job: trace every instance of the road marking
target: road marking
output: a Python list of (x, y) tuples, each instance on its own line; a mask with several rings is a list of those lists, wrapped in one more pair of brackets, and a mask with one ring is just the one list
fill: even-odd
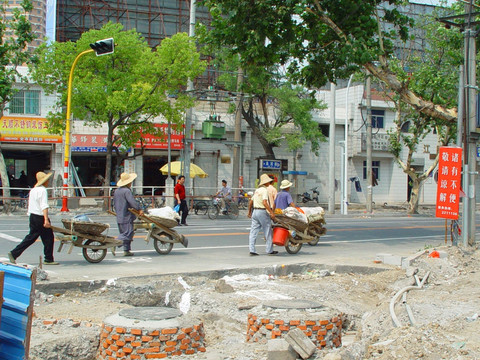
[(14, 242), (21, 242), (22, 240), (22, 239), (12, 236), (9, 235), (4, 233), (0, 233), (0, 238), (1, 238)]

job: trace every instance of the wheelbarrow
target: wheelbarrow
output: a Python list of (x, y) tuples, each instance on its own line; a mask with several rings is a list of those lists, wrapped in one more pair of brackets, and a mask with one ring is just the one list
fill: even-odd
[(70, 255), (74, 247), (81, 247), (83, 256), (89, 263), (100, 263), (105, 257), (109, 248), (115, 257), (115, 248), (122, 245), (122, 241), (118, 240), (114, 237), (101, 234), (110, 226), (107, 224), (84, 221), (76, 221), (69, 219), (62, 219), (62, 223), (64, 224), (64, 228), (53, 226), (51, 226), (53, 232), (57, 233), (56, 238), (60, 243), (58, 250), (60, 253), (64, 245), (71, 245), (67, 251)]
[(280, 214), (275, 215), (276, 220), (273, 226), (275, 231), (275, 227), (279, 227), (287, 230), (288, 232), (287, 238), (284, 245), (287, 252), (291, 254), (295, 254), (299, 252), (303, 244), (306, 243), (314, 247), (318, 242), (321, 236), (325, 234), (327, 230), (324, 226), (325, 222), (323, 218), (306, 223), (300, 220)]
[[(142, 229), (148, 230), (145, 240), (148, 244), (151, 238), (153, 241), (153, 245), (158, 254), (162, 255), (166, 255), (170, 253), (175, 243), (181, 243), (186, 249), (188, 246), (188, 239), (183, 235), (177, 232), (172, 228), (178, 225), (177, 220), (163, 218), (154, 216), (141, 215), (139, 211), (132, 208), (128, 210), (137, 217), (138, 221), (134, 221), (134, 230), (136, 231)], [(116, 215), (115, 212), (108, 211), (111, 215)]]

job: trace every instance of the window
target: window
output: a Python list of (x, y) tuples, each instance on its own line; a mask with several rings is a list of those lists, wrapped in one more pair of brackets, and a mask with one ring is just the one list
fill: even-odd
[(376, 128), (381, 129), (379, 128), (384, 128), (384, 121), (385, 111), (383, 110), (373, 110), (373, 108), (371, 112), (372, 114), (372, 128)]
[(40, 91), (25, 91), (21, 90), (14, 94), (11, 100), (9, 109), (11, 114), (23, 114), (40, 115)]
[[(380, 161), (372, 161), (372, 172), (375, 177), (376, 181), (380, 179), (379, 174), (380, 165)], [(363, 161), (363, 179), (366, 180), (367, 178), (367, 162), (365, 161)]]

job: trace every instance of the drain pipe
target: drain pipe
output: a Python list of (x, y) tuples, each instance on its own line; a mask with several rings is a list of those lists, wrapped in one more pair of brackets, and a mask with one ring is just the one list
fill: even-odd
[[(404, 288), (397, 292), (391, 300), (390, 303), (389, 307), (391, 316), (394, 323), (395, 327), (401, 327), (402, 325), (398, 319), (395, 313), (395, 305), (398, 300), (402, 295), (402, 294), (407, 292), (410, 290), (417, 290), (423, 288), (424, 285), (428, 278), (430, 274), (430, 270), (429, 272), (427, 272), (425, 276), (419, 284), (417, 278), (415, 278), (417, 285), (415, 286), (408, 286)], [(409, 312), (407, 309), (407, 313)], [(412, 319), (409, 320), (412, 321)]]

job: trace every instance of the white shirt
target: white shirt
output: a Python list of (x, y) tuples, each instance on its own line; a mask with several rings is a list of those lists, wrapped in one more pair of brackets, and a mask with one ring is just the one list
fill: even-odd
[(32, 189), (29, 194), (28, 207), (28, 215), (33, 214), (43, 216), (43, 210), (49, 208), (48, 202), (47, 189), (43, 186), (37, 186)]

